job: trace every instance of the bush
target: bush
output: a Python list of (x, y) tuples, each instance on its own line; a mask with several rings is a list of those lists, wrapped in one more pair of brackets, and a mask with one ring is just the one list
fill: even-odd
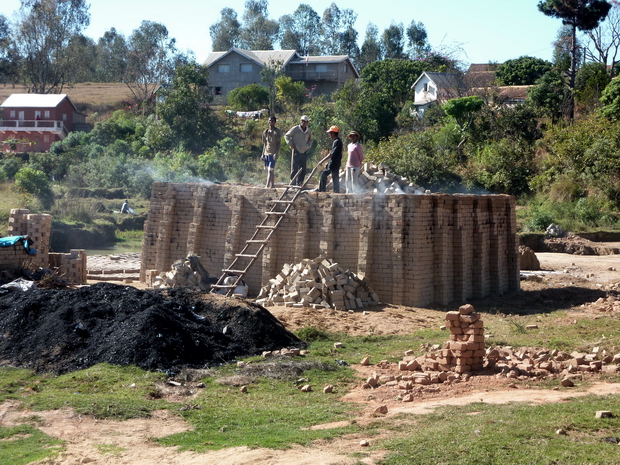
[(31, 194), (40, 200), (44, 208), (49, 208), (53, 202), (53, 193), (51, 189), (50, 183), (45, 173), (41, 171), (28, 166), (25, 166), (18, 171), (15, 175), (15, 186), (25, 193)]
[(258, 110), (269, 106), (269, 91), (266, 87), (256, 84), (252, 84), (231, 90), (228, 94), (228, 103), (231, 108), (238, 111), (249, 111)]

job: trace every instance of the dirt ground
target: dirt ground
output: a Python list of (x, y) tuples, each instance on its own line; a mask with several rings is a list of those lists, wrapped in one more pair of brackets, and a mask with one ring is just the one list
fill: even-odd
[[(70, 465), (86, 463), (113, 465), (150, 465), (154, 463), (174, 465), (195, 465), (209, 463), (224, 465), (254, 464), (259, 465), (306, 465), (353, 464), (359, 460), (348, 457), (353, 451), (369, 454), (361, 462), (374, 465), (385, 452), (360, 446), (360, 441), (367, 439), (361, 435), (346, 436), (329, 442), (321, 441), (310, 447), (295, 446), (287, 450), (235, 448), (199, 454), (175, 451), (155, 444), (150, 439), (186, 430), (190, 427), (171, 412), (156, 412), (153, 418), (125, 421), (102, 421), (79, 416), (70, 411), (35, 412), (44, 419), (43, 431), (67, 442), (66, 450), (57, 458), (41, 462), (50, 465)], [(477, 309), (483, 310), (492, 306), (520, 306), (537, 310), (548, 308), (573, 308), (596, 301), (600, 296), (620, 291), (620, 255), (591, 256), (550, 253), (538, 253), (542, 271), (524, 273), (519, 299), (498, 297), (474, 303)], [(364, 408), (357, 422), (371, 421), (378, 406), (387, 405), (388, 416), (405, 413), (416, 415), (430, 412), (439, 405), (478, 402), (502, 403), (517, 401), (533, 403), (558, 402), (570, 397), (592, 394), (620, 393), (620, 384), (594, 383), (587, 389), (574, 388), (570, 390), (543, 390), (521, 385), (511, 385), (507, 378), (499, 379), (492, 376), (476, 376), (464, 383), (425, 386), (416, 391), (413, 402), (400, 402), (394, 391), (379, 389), (368, 391), (360, 387), (343, 396), (344, 400), (363, 404)], [(445, 308), (415, 308), (390, 305), (382, 305), (351, 313), (277, 307), (268, 308), (290, 331), (311, 325), (328, 331), (355, 334), (405, 334), (419, 328), (436, 328), (443, 324)], [(33, 412), (21, 411), (12, 401), (0, 406), (0, 425), (17, 424)], [(354, 365), (362, 380), (374, 372), (384, 373), (394, 369), (375, 365), (366, 366)], [(117, 454), (103, 454), (99, 448), (103, 445), (112, 445), (120, 449)], [(330, 428), (341, 425), (319, 425), (315, 428)]]

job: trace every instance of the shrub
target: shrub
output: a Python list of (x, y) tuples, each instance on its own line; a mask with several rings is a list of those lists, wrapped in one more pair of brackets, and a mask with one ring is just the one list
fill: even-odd
[(50, 186), (50, 182), (44, 172), (33, 168), (29, 166), (25, 166), (18, 171), (15, 175), (15, 186), (26, 193), (31, 194), (38, 198), (41, 202), (44, 208), (49, 208), (53, 202), (53, 193)]
[(249, 85), (231, 90), (228, 94), (228, 103), (234, 110), (243, 111), (251, 111), (263, 108), (268, 107), (269, 103), (269, 91), (266, 87), (256, 84), (251, 84)]

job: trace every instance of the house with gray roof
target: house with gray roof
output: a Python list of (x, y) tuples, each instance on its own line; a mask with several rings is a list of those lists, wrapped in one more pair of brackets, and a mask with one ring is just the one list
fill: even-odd
[(348, 55), (328, 56), (301, 56), (294, 50), (271, 50), (251, 51), (233, 48), (225, 52), (211, 52), (203, 64), (209, 69), (209, 82), (217, 101), (219, 96), (225, 97), (230, 90), (252, 84), (264, 85), (261, 76), (261, 70), (273, 65), (280, 65), (284, 73), (295, 81), (303, 81), (306, 87), (312, 95), (329, 95), (334, 91), (340, 88), (347, 80), (359, 78), (359, 74)]
[(421, 76), (415, 81), (411, 88), (415, 91), (414, 100), (414, 105), (419, 117), (423, 117), (424, 111), (433, 104), (442, 104), (451, 99), (457, 98), (465, 95), (466, 90), (466, 86), (459, 73), (423, 72)]

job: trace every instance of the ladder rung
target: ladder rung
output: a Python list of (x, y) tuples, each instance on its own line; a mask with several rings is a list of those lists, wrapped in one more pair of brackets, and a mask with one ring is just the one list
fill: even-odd
[(212, 288), (235, 288), (238, 286), (236, 285), (227, 285), (221, 284), (223, 285), (216, 284), (211, 285)]
[(258, 224), (257, 229), (274, 229), (277, 227), (273, 226), (265, 226), (259, 225)]
[(275, 200), (272, 202), (277, 203), (285, 203), (292, 204), (295, 202), (292, 200)]
[(256, 258), (258, 257), (257, 255), (249, 254), (235, 254), (236, 257), (252, 258)]
[(268, 241), (266, 240), (246, 240), (247, 243), (265, 243)]
[(240, 270), (224, 269), (226, 270), (221, 270), (225, 273), (243, 274), (247, 273), (246, 272), (245, 270)]
[(269, 211), (271, 212), (267, 212), (264, 214), (269, 215), (286, 215), (286, 212), (277, 212)]

